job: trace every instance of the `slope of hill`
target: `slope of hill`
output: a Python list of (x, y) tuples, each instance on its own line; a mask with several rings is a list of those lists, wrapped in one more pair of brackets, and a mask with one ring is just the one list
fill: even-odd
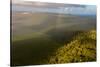
[(65, 41), (65, 45), (59, 48), (58, 48), (56, 52), (54, 52), (54, 55), (49, 57), (48, 60), (44, 60), (43, 64), (45, 61), (45, 63), (52, 64), (56, 64), (57, 62), (57, 64), (61, 63), (65, 63), (78, 62), (83, 62), (96, 61), (96, 31), (95, 30), (91, 30), (93, 31), (79, 33), (78, 35), (73, 37), (73, 40), (69, 43), (67, 45)]

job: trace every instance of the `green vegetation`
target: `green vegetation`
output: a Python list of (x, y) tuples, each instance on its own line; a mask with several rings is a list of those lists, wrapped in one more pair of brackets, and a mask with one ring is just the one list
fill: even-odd
[(78, 62), (83, 62), (96, 61), (96, 32), (97, 31), (93, 30), (92, 31), (80, 33), (78, 35), (74, 36), (72, 41), (69, 43), (68, 44), (65, 42), (64, 46), (63, 46), (59, 48), (58, 48), (56, 52), (55, 51), (53, 56), (49, 56), (48, 60), (44, 60), (43, 64), (44, 63), (51, 64), (61, 63), (65, 63)]
[[(15, 66), (24, 65), (29, 65), (36, 64), (34, 65), (41, 64), (51, 64), (66, 63), (77, 62), (81, 62), (96, 61), (96, 31), (94, 30), (86, 32), (75, 31), (71, 32), (72, 31), (64, 32), (65, 33), (62, 35), (60, 34), (56, 36), (54, 35), (56, 34), (44, 35), (46, 34), (42, 35), (44, 34), (39, 35), (37, 34), (39, 36), (35, 36), (30, 39), (26, 39), (22, 38), (22, 40), (19, 40), (19, 38), (14, 41), (13, 41), (11, 46), (12, 50), (11, 65)], [(55, 38), (59, 36), (63, 37), (62, 36), (64, 35), (65, 40), (64, 38), (64, 40), (60, 38)]]

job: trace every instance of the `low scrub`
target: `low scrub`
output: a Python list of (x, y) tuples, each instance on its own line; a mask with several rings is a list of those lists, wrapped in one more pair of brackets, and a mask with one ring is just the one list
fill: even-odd
[(54, 52), (53, 56), (51, 56), (47, 59), (49, 60), (44, 60), (43, 64), (44, 62), (48, 64), (64, 63), (79, 62), (83, 62), (96, 61), (96, 31), (94, 30), (86, 32), (79, 33), (78, 35), (77, 35), (73, 37), (72, 41), (71, 41), (68, 43), (65, 42), (64, 46), (61, 47), (56, 50), (56, 52)]

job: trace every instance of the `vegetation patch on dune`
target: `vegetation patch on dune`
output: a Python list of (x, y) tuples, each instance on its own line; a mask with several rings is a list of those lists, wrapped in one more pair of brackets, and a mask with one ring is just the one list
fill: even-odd
[(49, 57), (48, 60), (44, 60), (43, 64), (44, 62), (50, 64), (60, 63), (64, 63), (79, 62), (83, 62), (96, 61), (96, 31), (94, 30), (91, 31), (85, 32), (80, 33), (77, 35), (73, 37), (72, 41), (69, 41), (71, 42), (67, 44), (66, 41), (64, 45), (65, 46), (63, 46), (59, 48), (58, 48), (56, 52), (54, 52), (54, 55)]

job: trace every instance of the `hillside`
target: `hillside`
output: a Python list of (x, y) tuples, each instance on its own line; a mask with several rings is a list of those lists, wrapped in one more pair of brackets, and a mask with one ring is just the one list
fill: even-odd
[(91, 30), (93, 31), (79, 33), (79, 34), (73, 37), (72, 41), (69, 41), (71, 42), (67, 44), (66, 41), (64, 45), (65, 46), (63, 46), (59, 48), (58, 48), (56, 52), (54, 52), (53, 56), (49, 56), (48, 60), (44, 60), (43, 64), (45, 61), (45, 63), (50, 64), (55, 64), (64, 63), (79, 62), (83, 62), (96, 61), (96, 31), (95, 30)]
[[(11, 62), (12, 65), (18, 65), (16, 66), (23, 65), (28, 65), (33, 64), (37, 65), (40, 64), (55, 64), (66, 63), (83, 62), (96, 61), (96, 31), (94, 30), (90, 31), (84, 31), (80, 32), (82, 31), (77, 31), (76, 33), (74, 32), (68, 33), (70, 34), (69, 36), (66, 32), (64, 35), (65, 35), (65, 39), (63, 40), (59, 40), (59, 37), (56, 43), (54, 36), (52, 34), (52, 38), (49, 36), (44, 35), (32, 38), (33, 39), (21, 40), (22, 41), (18, 40), (14, 41), (12, 47), (13, 47), (12, 52), (13, 53), (12, 56), (15, 56), (10, 59), (14, 62)], [(43, 46), (38, 46), (41, 44)], [(61, 37), (61, 34), (60, 35)], [(58, 35), (57, 36), (58, 38)], [(59, 42), (60, 41), (62, 42)]]

